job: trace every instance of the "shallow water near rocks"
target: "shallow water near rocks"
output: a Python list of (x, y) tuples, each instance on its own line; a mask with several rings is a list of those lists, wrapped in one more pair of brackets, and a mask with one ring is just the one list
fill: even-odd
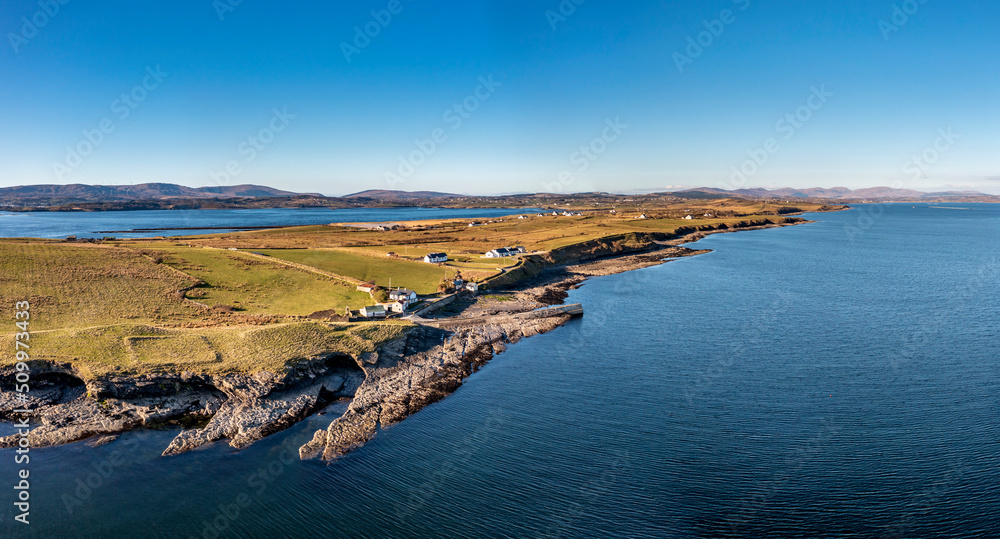
[[(335, 417), (340, 406), (237, 452), (222, 443), (175, 457), (159, 458), (175, 431), (134, 432), (98, 449), (79, 444), (31, 451), (31, 525), (13, 522), (10, 488), (0, 498), (0, 537), (594, 537), (986, 537), (1000, 535), (1000, 361), (996, 304), (1000, 303), (1000, 205), (975, 204), (962, 211), (907, 204), (807, 216), (818, 223), (776, 229), (713, 235), (689, 247), (713, 249), (712, 253), (618, 275), (589, 279), (565, 301), (584, 304), (587, 314), (559, 329), (515, 343), (474, 375), (456, 393), (379, 434), (364, 447), (331, 464), (293, 459), (294, 450)], [(13, 486), (17, 469), (11, 450), (0, 451), (0, 476)]]

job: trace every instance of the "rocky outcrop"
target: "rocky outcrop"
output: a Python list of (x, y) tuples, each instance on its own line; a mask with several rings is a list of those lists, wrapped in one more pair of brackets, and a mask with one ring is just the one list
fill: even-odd
[(300, 457), (304, 459), (319, 458), (330, 461), (360, 446), (373, 437), (378, 429), (397, 423), (428, 405), (440, 400), (458, 388), (471, 373), (510, 344), (523, 338), (548, 331), (563, 324), (569, 316), (555, 317), (483, 324), (450, 332), (427, 326), (412, 331), (392, 346), (385, 347), (377, 353), (373, 364), (365, 365), (366, 381), (358, 390), (347, 412), (326, 429), (317, 431), (312, 440), (300, 448)]
[(360, 371), (344, 371), (322, 376), (307, 385), (284, 391), (268, 391), (268, 386), (251, 385), (231, 394), (230, 398), (224, 402), (205, 427), (183, 431), (174, 438), (162, 454), (167, 455), (178, 454), (215, 441), (227, 439), (232, 447), (239, 449), (273, 433), (283, 430), (303, 419), (333, 400), (352, 396), (365, 378)]
[[(64, 444), (99, 435), (115, 434), (141, 427), (159, 424), (183, 418), (208, 417), (215, 413), (223, 402), (218, 394), (208, 389), (197, 389), (164, 396), (144, 396), (125, 401), (114, 398), (98, 399), (88, 395), (86, 386), (69, 387), (48, 387), (42, 391), (34, 391), (33, 400), (27, 407), (32, 410), (31, 421), (35, 426), (30, 430), (29, 441), (32, 447), (41, 447)], [(0, 415), (6, 419), (16, 419), (20, 417), (5, 399)], [(0, 447), (12, 447), (19, 441), (16, 435), (0, 439)]]
[[(233, 447), (242, 448), (270, 434), (285, 429), (332, 400), (351, 396), (364, 380), (364, 374), (352, 357), (336, 355), (331, 357), (305, 361), (291, 367), (281, 376), (268, 372), (214, 376), (185, 373), (178, 375), (152, 375), (98, 379), (84, 383), (67, 366), (39, 365), (27, 402), (19, 401), (13, 391), (0, 392), (0, 419), (17, 420), (23, 416), (14, 410), (29, 408), (32, 425), (28, 440), (33, 448), (73, 442), (96, 436), (116, 434), (133, 429), (174, 422), (179, 424), (206, 423), (204, 427), (182, 431), (163, 453), (176, 454), (217, 440), (228, 439)], [(18, 443), (19, 436), (0, 437), (0, 447), (11, 447)], [(0, 371), (0, 384), (6, 385), (13, 372)]]

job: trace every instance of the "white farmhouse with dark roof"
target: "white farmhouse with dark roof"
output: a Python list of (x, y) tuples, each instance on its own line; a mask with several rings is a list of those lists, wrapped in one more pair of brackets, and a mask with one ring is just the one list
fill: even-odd
[(486, 253), (484, 257), (491, 258), (500, 258), (512, 256), (518, 254), (518, 251), (506, 247), (492, 250)]

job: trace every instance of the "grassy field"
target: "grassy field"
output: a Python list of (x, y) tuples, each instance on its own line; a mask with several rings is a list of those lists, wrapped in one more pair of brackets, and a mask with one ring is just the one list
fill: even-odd
[(393, 287), (402, 287), (411, 289), (420, 294), (432, 294), (437, 292), (438, 285), (443, 278), (455, 275), (454, 270), (422, 262), (395, 259), (373, 253), (368, 255), (343, 250), (325, 249), (289, 249), (285, 250), (263, 250), (257, 251), (276, 258), (310, 266), (333, 273), (388, 287), (391, 283)]
[(131, 250), (103, 245), (20, 242), (0, 242), (0, 304), (9, 308), (17, 301), (29, 301), (31, 305), (31, 329), (42, 330), (121, 323), (125, 321), (140, 323), (167, 323), (185, 320), (200, 316), (199, 310), (173, 297), (173, 293), (194, 283), (195, 279), (173, 271)]
[(224, 250), (183, 247), (159, 248), (147, 245), (143, 250), (154, 256), (162, 257), (163, 263), (198, 279), (206, 283), (187, 293), (187, 297), (210, 306), (228, 305), (248, 314), (304, 316), (318, 311), (329, 310), (343, 311), (346, 306), (355, 309), (371, 303), (370, 295), (356, 291), (356, 286), (314, 273), (271, 262), (243, 253)]
[[(363, 324), (339, 324), (308, 321), (256, 326), (228, 326), (180, 329), (131, 324), (121, 324), (87, 328), (56, 330), (32, 333), (31, 341), (31, 359), (72, 363), (83, 378), (87, 379), (110, 375), (122, 375), (190, 371), (212, 374), (270, 372), (280, 373), (288, 364), (337, 352), (351, 354), (372, 351), (381, 343), (401, 335), (410, 325), (400, 322), (390, 322)], [(13, 335), (0, 335), (0, 346), (13, 350)], [(12, 355), (3, 355), (0, 365), (14, 363)]]
[[(235, 252), (189, 247), (163, 242), (136, 242), (129, 248), (119, 246), (26, 241), (0, 241), (0, 304), (12, 306), (19, 301), (30, 301), (30, 357), (35, 360), (71, 362), (85, 378), (109, 374), (190, 371), (205, 372), (233, 372), (280, 371), (286, 362), (316, 356), (333, 351), (352, 353), (371, 350), (382, 340), (396, 336), (408, 326), (404, 323), (376, 324), (375, 330), (356, 325), (330, 325), (299, 318), (320, 310), (342, 311), (345, 305), (355, 308), (372, 303), (369, 296), (340, 281)], [(177, 292), (201, 281), (205, 284), (187, 291), (187, 297), (210, 306), (230, 305), (240, 309), (234, 313), (206, 309), (182, 298)], [(0, 344), (13, 351), (14, 318), (0, 333)], [(0, 364), (14, 363), (13, 353), (0, 356)], [(245, 315), (258, 315), (248, 327)]]

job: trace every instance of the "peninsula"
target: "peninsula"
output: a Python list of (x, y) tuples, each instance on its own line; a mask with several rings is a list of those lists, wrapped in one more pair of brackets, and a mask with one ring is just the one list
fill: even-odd
[[(453, 392), (474, 371), (512, 342), (558, 327), (586, 307), (562, 305), (568, 291), (589, 277), (616, 273), (702, 253), (682, 246), (708, 234), (807, 223), (797, 214), (845, 209), (824, 204), (731, 198), (692, 199), (610, 196), (565, 199), (565, 205), (494, 219), (397, 222), (364, 226), (322, 225), (167, 238), (86, 240), (0, 239), (0, 303), (30, 303), (30, 328), (0, 333), (0, 345), (12, 350), (20, 339), (31, 345), (25, 357), (0, 359), (0, 420), (30, 419), (32, 448), (86, 440), (100, 445), (131, 429), (178, 425), (183, 428), (162, 453), (172, 455), (223, 439), (237, 449), (292, 425), (336, 400), (351, 399), (347, 411), (300, 449), (300, 457), (331, 460), (361, 445), (382, 429)], [(22, 370), (29, 372), (32, 387), (25, 401), (13, 389)], [(2, 448), (18, 444), (18, 436), (0, 439)]]

